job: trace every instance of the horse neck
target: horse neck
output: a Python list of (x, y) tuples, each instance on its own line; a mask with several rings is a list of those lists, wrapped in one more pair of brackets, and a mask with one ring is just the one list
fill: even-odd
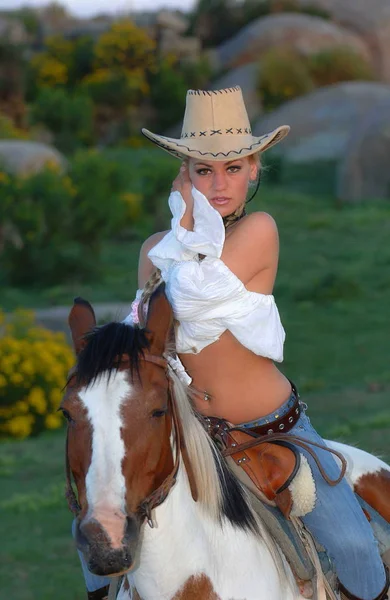
[[(283, 600), (296, 600), (299, 596), (292, 594), (290, 587), (281, 585), (276, 566), (264, 541), (257, 536), (234, 526), (225, 520), (222, 524), (211, 519), (197, 502), (193, 501), (185, 471), (180, 467), (176, 485), (171, 491), (167, 499), (155, 512), (155, 529), (145, 525), (141, 549), (139, 565), (132, 577), (133, 582), (141, 597), (145, 600), (157, 598), (186, 600), (186, 593), (178, 595), (178, 591), (191, 585), (191, 581), (196, 585), (196, 579), (207, 580), (207, 590), (214, 590), (206, 597), (202, 595), (202, 600), (214, 599), (227, 600), (242, 598), (249, 600)], [(188, 597), (193, 598), (193, 589), (188, 589)]]

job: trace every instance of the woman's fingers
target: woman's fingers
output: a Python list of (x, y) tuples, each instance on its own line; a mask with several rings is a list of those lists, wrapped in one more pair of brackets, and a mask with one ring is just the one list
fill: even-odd
[(186, 192), (191, 189), (192, 185), (191, 180), (189, 176), (188, 167), (186, 163), (182, 163), (178, 174), (173, 183), (171, 190), (174, 191)]

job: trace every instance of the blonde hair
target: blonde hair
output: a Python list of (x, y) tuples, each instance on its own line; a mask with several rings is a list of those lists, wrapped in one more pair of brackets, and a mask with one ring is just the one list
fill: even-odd
[[(153, 271), (149, 279), (145, 284), (139, 307), (139, 317), (141, 326), (144, 325), (142, 316), (146, 312), (144, 309), (153, 293), (162, 282), (161, 271), (156, 268)], [(246, 201), (244, 201), (233, 213), (222, 218), (226, 230), (227, 229), (242, 218), (246, 213), (245, 209)], [(250, 182), (251, 186), (257, 185), (261, 170), (262, 167), (260, 157), (260, 153), (256, 153), (248, 156), (249, 161), (254, 163), (257, 167), (257, 176), (255, 180)]]

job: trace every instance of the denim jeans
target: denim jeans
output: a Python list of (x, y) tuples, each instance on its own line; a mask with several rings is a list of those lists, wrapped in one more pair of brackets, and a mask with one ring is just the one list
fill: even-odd
[[(316, 484), (316, 501), (314, 509), (301, 519), (313, 535), (325, 548), (329, 556), (334, 562), (338, 578), (348, 591), (362, 600), (372, 600), (378, 596), (385, 586), (386, 577), (377, 542), (374, 537), (371, 527), (355, 495), (345, 479), (335, 486), (331, 486), (323, 479), (311, 455), (303, 449), (298, 447), (299, 451), (303, 453), (309, 461)], [(311, 425), (310, 420), (303, 411), (298, 421), (290, 431), (293, 434), (314, 442), (326, 445), (324, 441)], [(329, 477), (336, 479), (341, 472), (332, 454), (318, 448), (313, 447)]]

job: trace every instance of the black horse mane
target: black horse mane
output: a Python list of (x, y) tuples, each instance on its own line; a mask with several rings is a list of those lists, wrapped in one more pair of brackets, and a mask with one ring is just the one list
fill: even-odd
[(111, 322), (95, 328), (85, 335), (86, 344), (82, 351), (79, 353), (76, 368), (78, 382), (88, 386), (94, 383), (103, 372), (108, 371), (110, 375), (115, 370), (117, 370), (124, 355), (128, 355), (130, 359), (131, 374), (133, 377), (134, 369), (138, 374), (139, 366), (139, 360), (143, 355), (145, 350), (149, 350), (149, 342), (147, 336), (147, 331), (122, 322)]

